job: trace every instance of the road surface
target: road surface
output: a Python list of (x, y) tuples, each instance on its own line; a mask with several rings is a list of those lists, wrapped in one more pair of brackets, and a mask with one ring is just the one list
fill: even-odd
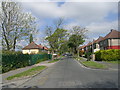
[(88, 69), (81, 66), (77, 61), (72, 58), (66, 58), (58, 62), (41, 73), (34, 77), (28, 81), (19, 86), (18, 88), (117, 88), (118, 86), (118, 71), (114, 70), (98, 70)]

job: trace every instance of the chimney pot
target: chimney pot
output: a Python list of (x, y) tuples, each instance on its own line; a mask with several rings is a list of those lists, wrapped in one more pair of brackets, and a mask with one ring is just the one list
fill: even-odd
[(112, 32), (114, 29), (111, 29)]

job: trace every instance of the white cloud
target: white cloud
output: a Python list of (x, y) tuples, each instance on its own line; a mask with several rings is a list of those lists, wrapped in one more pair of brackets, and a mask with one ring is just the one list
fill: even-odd
[(117, 13), (117, 7), (118, 9), (117, 5), (119, 4), (115, 3), (111, 2), (112, 3), (100, 2), (101, 3), (95, 2), (97, 3), (93, 2), (67, 2), (61, 5), (61, 7), (58, 7), (57, 3), (55, 2), (33, 2), (31, 3), (23, 3), (23, 6), (28, 9), (31, 9), (33, 13), (38, 15), (40, 17), (47, 18), (45, 17), (50, 18), (62, 17), (60, 16), (67, 18), (72, 18), (76, 20), (81, 24), (88, 24), (92, 22), (98, 22), (103, 21), (105, 17), (110, 13), (108, 12)]
[(100, 34), (104, 34), (108, 33), (111, 29), (115, 29), (118, 30), (117, 26), (118, 28), (118, 21), (114, 21), (112, 22), (108, 22), (96, 23), (92, 23), (89, 25), (85, 27), (89, 30), (89, 33)]
[[(111, 13), (113, 13), (117, 14), (118, 12), (117, 7), (118, 9), (118, 3), (112, 2), (99, 2), (101, 3), (93, 2), (67, 2), (61, 5), (59, 8), (56, 2), (22, 2), (23, 5), (26, 10), (30, 10), (32, 13), (33, 14), (40, 18), (42, 18), (43, 21), (45, 17), (46, 18), (51, 18), (64, 17), (68, 19), (72, 19), (74, 21), (72, 21), (65, 27), (68, 29), (75, 25), (85, 26), (89, 31), (88, 35), (89, 39), (87, 39), (87, 42), (92, 40), (93, 38), (96, 39), (100, 36), (103, 36), (109, 33), (110, 29), (117, 29), (117, 21), (118, 20), (109, 22), (104, 18)], [(40, 32), (39, 36), (36, 36), (37, 39), (36, 42), (37, 43), (41, 42), (40, 35), (44, 34)], [(44, 25), (45, 23), (47, 21), (44, 21)]]
[(87, 39), (85, 43), (89, 43), (87, 42), (94, 40), (92, 39), (96, 39), (100, 37), (98, 36), (103, 36), (103, 37), (109, 33), (111, 29), (119, 30), (118, 29), (118, 21), (117, 20), (112, 22), (108, 22), (94, 23), (89, 24), (91, 25), (86, 26), (86, 29), (89, 30), (87, 34), (88, 39)]
[(79, 26), (79, 23), (77, 22), (72, 22), (64, 26), (65, 29), (70, 30), (71, 30), (73, 26)]

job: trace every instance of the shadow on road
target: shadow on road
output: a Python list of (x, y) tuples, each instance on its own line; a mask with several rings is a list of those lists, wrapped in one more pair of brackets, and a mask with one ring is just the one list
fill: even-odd
[[(91, 83), (93, 82), (90, 83), (85, 84), (87, 85), (82, 85), (83, 88), (118, 88), (118, 84), (114, 83), (116, 82), (109, 81), (106, 81), (102, 82), (97, 82)], [(81, 88), (81, 86), (77, 86), (75, 87)]]
[[(119, 86), (114, 83), (116, 82), (109, 81), (106, 81), (102, 82), (91, 82), (84, 85), (83, 84), (81, 85), (76, 85), (71, 88), (113, 88), (115, 89), (113, 90), (118, 90), (114, 88), (119, 88), (117, 87)], [(22, 88), (42, 88), (39, 86), (25, 86)], [(9, 88), (12, 86), (17, 86), (14, 84), (11, 84), (7, 85), (3, 87), (4, 89), (1, 90), (5, 90), (5, 88)], [(72, 87), (66, 87), (68, 86), (64, 87), (66, 86), (62, 87), (59, 88), (70, 88)], [(48, 87), (43, 87), (46, 88), (50, 88)], [(54, 87), (53, 86), (53, 88), (54, 88)], [(102, 90), (103, 90), (104, 89), (102, 89)]]

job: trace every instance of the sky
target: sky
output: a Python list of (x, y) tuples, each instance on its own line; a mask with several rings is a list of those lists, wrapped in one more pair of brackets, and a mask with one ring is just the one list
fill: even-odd
[[(35, 16), (37, 19), (38, 28), (39, 32), (35, 35), (35, 43), (40, 44), (40, 43), (44, 45), (48, 45), (47, 43), (42, 40), (45, 36), (44, 31), (45, 33), (45, 26), (48, 25), (52, 25), (53, 20), (57, 19), (60, 17), (64, 17), (66, 21), (65, 26), (65, 28), (69, 30), (71, 27), (77, 25), (83, 28), (86, 28), (88, 31), (86, 35), (88, 38), (84, 44), (87, 44), (88, 42), (94, 40), (92, 39), (96, 39), (100, 36), (104, 36), (103, 37), (110, 32), (111, 28), (112, 29), (118, 30), (118, 3), (116, 2), (68, 2), (65, 1), (61, 2), (21, 2), (21, 3), (23, 7), (26, 12), (31, 12), (33, 16)], [(20, 41), (22, 42), (18, 42), (18, 45), (20, 45), (23, 47), (27, 45), (28, 43), (27, 44), (25, 40)]]

